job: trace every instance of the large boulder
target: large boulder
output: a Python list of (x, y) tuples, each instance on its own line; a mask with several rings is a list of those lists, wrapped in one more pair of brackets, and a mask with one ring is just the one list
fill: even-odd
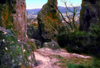
[(43, 45), (43, 47), (45, 47), (53, 49), (53, 50), (60, 49), (60, 47), (58, 43), (56, 41), (52, 40), (51, 42), (45, 42)]
[(82, 5), (81, 6), (82, 8), (80, 14), (80, 28), (79, 29), (83, 31), (84, 29), (84, 31), (88, 31), (89, 28), (91, 23), (97, 24), (100, 23), (100, 0), (82, 0)]
[(62, 25), (60, 24), (62, 24), (60, 19), (60, 15), (58, 14), (57, 7), (57, 0), (48, 0), (48, 2), (44, 5), (43, 6), (41, 10), (38, 14), (37, 18), (39, 26), (38, 27), (42, 37), (45, 39), (54, 39), (55, 36), (59, 33), (59, 29), (60, 29)]

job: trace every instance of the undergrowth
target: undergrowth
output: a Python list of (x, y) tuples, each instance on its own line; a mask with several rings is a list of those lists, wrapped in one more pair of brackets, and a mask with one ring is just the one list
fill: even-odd
[(56, 66), (58, 63), (61, 68), (100, 68), (99, 62), (100, 64), (100, 59), (95, 58), (93, 57), (88, 59), (82, 58), (74, 58), (76, 57), (72, 58), (65, 58), (61, 56), (56, 55), (56, 59), (57, 57), (59, 61), (58, 61), (54, 63)]
[(65, 49), (69, 52), (72, 52), (81, 54), (82, 53), (90, 55), (97, 57), (100, 57), (100, 41), (99, 43), (100, 39), (100, 27), (98, 25), (92, 24), (91, 24), (88, 32), (76, 30), (73, 31), (75, 32), (66, 32), (62, 33), (57, 36), (57, 41), (60, 46), (60, 47), (65, 48), (67, 48)]

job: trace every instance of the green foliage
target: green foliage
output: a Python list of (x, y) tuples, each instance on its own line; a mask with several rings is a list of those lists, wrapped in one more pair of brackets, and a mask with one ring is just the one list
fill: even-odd
[(30, 54), (31, 56), (32, 54), (32, 50), (33, 51), (29, 45), (24, 43), (25, 42), (20, 42), (22, 41), (18, 42), (17, 37), (14, 33), (13, 30), (7, 30), (1, 27), (0, 26), (1, 31), (0, 32), (0, 68), (13, 68), (17, 67), (18, 68), (22, 65), (27, 66), (30, 64), (28, 63), (33, 63), (34, 61), (33, 62), (34, 57), (32, 56), (31, 57), (31, 59), (29, 59)]
[(89, 30), (89, 32), (82, 31), (76, 30), (73, 32), (62, 33), (57, 36), (57, 40), (60, 46), (68, 49), (67, 50), (67, 51), (72, 52), (79, 53), (83, 53), (96, 56), (99, 56), (100, 50), (100, 41), (99, 43), (100, 39), (100, 27), (98, 25), (92, 24), (91, 23)]
[(96, 68), (100, 68), (100, 58), (94, 58), (93, 62), (94, 62), (93, 66)]
[(69, 63), (68, 66), (68, 68), (96, 68), (91, 66), (86, 66), (79, 64), (73, 64)]

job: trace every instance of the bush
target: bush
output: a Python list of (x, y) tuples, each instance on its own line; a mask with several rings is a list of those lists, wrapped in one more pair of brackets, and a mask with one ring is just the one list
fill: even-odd
[(89, 32), (82, 31), (76, 30), (73, 32), (62, 33), (57, 36), (57, 41), (61, 47), (63, 47), (67, 49), (67, 51), (72, 52), (79, 53), (83, 53), (91, 55), (99, 56), (100, 50), (100, 41), (99, 43), (100, 39), (100, 27), (97, 25), (91, 24), (90, 29), (89, 27)]

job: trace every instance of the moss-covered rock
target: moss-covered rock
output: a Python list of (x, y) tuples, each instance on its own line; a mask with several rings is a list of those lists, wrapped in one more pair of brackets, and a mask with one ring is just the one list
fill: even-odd
[(36, 64), (37, 65), (35, 58), (34, 53), (33, 53), (35, 48), (33, 43), (32, 45), (31, 43), (31, 46), (29, 42), (28, 44), (22, 41), (18, 41), (16, 35), (13, 30), (7, 30), (1, 27), (0, 28), (0, 68), (21, 68), (19, 67), (23, 65), (24, 66), (33, 66), (33, 68)]
[(38, 12), (38, 17), (37, 18), (39, 26), (38, 27), (43, 38), (46, 39), (54, 39), (54, 36), (58, 34), (59, 33), (59, 29), (60, 29), (62, 25), (60, 24), (62, 24), (60, 18), (60, 16), (59, 16), (56, 6), (57, 8), (57, 0), (48, 0), (48, 2), (44, 5), (39, 13)]

